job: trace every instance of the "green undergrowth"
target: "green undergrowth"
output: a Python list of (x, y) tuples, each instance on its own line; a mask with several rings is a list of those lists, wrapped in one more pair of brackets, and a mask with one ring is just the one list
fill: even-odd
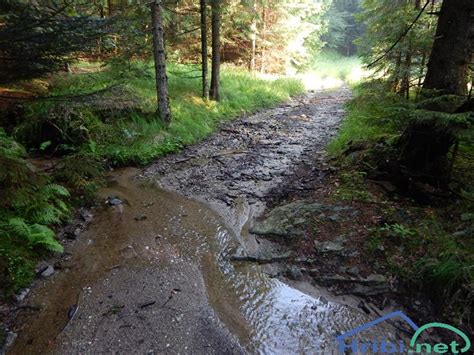
[[(47, 149), (74, 152), (80, 151), (96, 155), (115, 166), (130, 165), (143, 165), (164, 154), (176, 151), (186, 145), (195, 143), (215, 131), (219, 124), (234, 117), (276, 104), (302, 92), (303, 88), (301, 83), (292, 79), (265, 80), (258, 78), (243, 70), (225, 65), (222, 70), (222, 86), (221, 99), (219, 103), (203, 100), (200, 95), (201, 87), (198, 67), (187, 65), (170, 65), (168, 70), (169, 74), (169, 89), (172, 114), (172, 123), (166, 130), (156, 117), (156, 93), (154, 77), (151, 63), (133, 62), (126, 72), (112, 68), (99, 71), (58, 76), (51, 82), (51, 94), (60, 96), (73, 95), (87, 91), (101, 90), (116, 84), (111, 90), (78, 101), (74, 105), (53, 101), (46, 101), (32, 106), (24, 127), (17, 128), (17, 137), (26, 143), (34, 143), (38, 148), (45, 142), (53, 142)], [(61, 127), (60, 139), (44, 135), (38, 140), (38, 127), (52, 120), (55, 127)], [(30, 122), (39, 122), (35, 127)]]
[[(172, 121), (169, 127), (163, 126), (156, 116), (156, 91), (152, 63), (138, 61), (125, 65), (104, 67), (99, 63), (81, 62), (72, 67), (72, 72), (55, 75), (48, 79), (24, 84), (27, 88), (41, 94), (43, 99), (17, 107), (13, 113), (0, 112), (0, 242), (0, 273), (2, 294), (9, 295), (28, 285), (33, 277), (35, 264), (49, 252), (62, 252), (62, 246), (57, 242), (52, 227), (68, 219), (69, 207), (64, 201), (72, 205), (84, 205), (92, 202), (105, 170), (109, 166), (145, 165), (162, 155), (176, 151), (205, 138), (215, 131), (221, 123), (241, 115), (274, 105), (304, 91), (303, 85), (296, 79), (261, 79), (239, 68), (223, 65), (221, 76), (221, 102), (202, 100), (198, 66), (186, 65), (169, 65), (168, 70)], [(32, 157), (51, 160), (55, 168), (41, 174), (27, 160)]]
[[(472, 127), (463, 124), (466, 128), (459, 135), (459, 147), (452, 171), (451, 194), (447, 197), (433, 197), (433, 203), (421, 203), (414, 197), (388, 191), (395, 187), (389, 184), (391, 176), (379, 171), (373, 159), (385, 156), (387, 149), (392, 149), (410, 121), (430, 112), (427, 107), (439, 104), (436, 100), (408, 101), (386, 90), (384, 83), (372, 82), (357, 86), (354, 91), (354, 98), (347, 106), (347, 115), (341, 127), (339, 134), (329, 145), (329, 152), (340, 170), (338, 180), (340, 184), (336, 190), (335, 197), (341, 200), (355, 200), (363, 203), (376, 204), (383, 215), (383, 222), (371, 229), (365, 246), (375, 256), (382, 256), (390, 269), (408, 283), (426, 290), (449, 317), (461, 323), (471, 316), (474, 298), (474, 136)], [(367, 182), (366, 177), (373, 179), (383, 179), (389, 190), (382, 193)], [(466, 116), (445, 114), (444, 120), (464, 120)], [(447, 98), (448, 105), (453, 100)]]
[(69, 208), (65, 202), (69, 195), (68, 191), (63, 187), (52, 182), (50, 178), (37, 172), (25, 159), (26, 153), (23, 148), (6, 135), (4, 131), (0, 129), (0, 188), (0, 278), (3, 291), (8, 294), (28, 285), (33, 276), (34, 261), (41, 257), (47, 251), (62, 252), (63, 248), (55, 238), (55, 233), (49, 226), (67, 220), (69, 213)]
[(387, 91), (383, 82), (370, 82), (357, 85), (353, 88), (354, 98), (346, 105), (347, 114), (343, 122), (338, 135), (328, 146), (328, 150), (330, 154), (336, 155), (344, 150), (352, 143), (359, 142), (364, 144), (376, 141), (382, 138), (396, 138), (402, 133), (409, 121), (410, 115), (410, 111), (414, 106), (413, 102), (408, 102), (395, 93)]

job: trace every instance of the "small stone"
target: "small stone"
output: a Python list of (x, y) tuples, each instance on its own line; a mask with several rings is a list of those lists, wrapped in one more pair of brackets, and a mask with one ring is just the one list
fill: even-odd
[(140, 215), (139, 215), (133, 218), (137, 221), (142, 221), (147, 219), (147, 216), (143, 214), (142, 214)]
[(81, 232), (81, 228), (77, 227), (72, 231), (66, 231), (64, 235), (67, 239), (74, 240), (75, 240), (79, 237)]
[(108, 197), (106, 201), (106, 204), (110, 206), (115, 206), (119, 205), (123, 203), (123, 201), (117, 197)]
[(285, 272), (285, 276), (292, 280), (300, 280), (303, 278), (303, 274), (299, 268), (295, 267), (289, 267), (287, 271)]
[(80, 216), (83, 221), (87, 223), (88, 223), (92, 221), (93, 217), (92, 213), (88, 210), (84, 208), (81, 208), (79, 211)]
[(39, 276), (44, 277), (48, 277), (54, 274), (55, 271), (53, 266), (52, 265), (48, 265), (43, 271), (38, 274)]
[(24, 300), (30, 291), (30, 289), (28, 288), (24, 288), (19, 294), (15, 295), (15, 298), (17, 302), (20, 302)]
[(315, 247), (317, 251), (322, 252), (320, 253), (332, 252), (336, 252), (344, 250), (344, 246), (340, 243), (335, 242), (331, 241), (327, 241), (325, 242), (317, 243)]

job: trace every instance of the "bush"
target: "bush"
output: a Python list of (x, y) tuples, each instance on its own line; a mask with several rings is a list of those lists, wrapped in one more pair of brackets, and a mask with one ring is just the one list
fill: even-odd
[(0, 253), (2, 257), (0, 267), (7, 290), (14, 291), (28, 283), (33, 274), (32, 269), (33, 265), (30, 260), (43, 251), (63, 252), (63, 248), (55, 238), (55, 233), (48, 226), (62, 221), (68, 217), (68, 207), (64, 201), (69, 195), (68, 191), (62, 186), (51, 183), (50, 179), (44, 175), (37, 173), (33, 167), (24, 159), (24, 151), (22, 147), (6, 135), (4, 131), (0, 129), (0, 177)]

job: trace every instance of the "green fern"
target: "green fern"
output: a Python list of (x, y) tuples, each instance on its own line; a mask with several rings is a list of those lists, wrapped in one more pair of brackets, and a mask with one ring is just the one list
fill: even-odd
[(33, 167), (25, 158), (25, 152), (23, 148), (10, 138), (0, 128), (0, 253), (2, 260), (0, 260), (0, 273), (4, 283), (9, 290), (15, 290), (19, 287), (24, 287), (33, 276), (34, 261), (39, 258), (41, 250), (57, 252), (63, 252), (63, 247), (55, 238), (55, 232), (48, 226), (64, 221), (69, 215), (69, 209), (66, 200), (69, 196), (67, 189), (51, 182), (49, 177), (39, 173)]
[(22, 241), (27, 243), (28, 247), (41, 247), (47, 250), (58, 252), (63, 252), (63, 247), (55, 238), (55, 232), (46, 226), (38, 224), (29, 224), (20, 218), (12, 218), (0, 225), (0, 236), (6, 237), (11, 239), (15, 239), (18, 241)]

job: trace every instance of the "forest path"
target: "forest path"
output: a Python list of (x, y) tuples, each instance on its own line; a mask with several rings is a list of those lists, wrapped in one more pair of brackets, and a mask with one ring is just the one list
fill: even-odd
[[(268, 275), (268, 269), (259, 264), (235, 262), (236, 257), (264, 251), (285, 259), (284, 250), (248, 232), (254, 219), (263, 213), (275, 190), (305, 189), (300, 185), (289, 186), (287, 179), (297, 166), (311, 160), (324, 160), (324, 147), (336, 131), (344, 112), (343, 105), (350, 97), (350, 92), (343, 88), (337, 91), (309, 93), (280, 106), (229, 122), (210, 138), (181, 152), (161, 159), (143, 171), (129, 168), (114, 173), (110, 185), (101, 191), (101, 196), (109, 202), (108, 206), (97, 210), (93, 221), (77, 241), (66, 245), (67, 253), (55, 265), (60, 270), (48, 279), (42, 279), (23, 303), (29, 307), (17, 319), (18, 337), (11, 354), (46, 353), (101, 353), (105, 352), (191, 354), (234, 353), (274, 353), (335, 352), (335, 335), (345, 332), (369, 320), (363, 312), (333, 298), (324, 291), (303, 284), (297, 289)], [(318, 180), (324, 172), (316, 169), (310, 179)], [(382, 336), (388, 332), (381, 327), (372, 334)]]
[[(312, 92), (294, 98), (289, 102), (225, 124), (218, 133), (201, 143), (187, 148), (178, 154), (167, 156), (146, 169), (145, 176), (158, 180), (161, 186), (185, 196), (195, 198), (218, 206), (219, 211), (230, 210), (230, 219), (236, 214), (232, 211), (238, 197), (243, 198), (256, 214), (261, 213), (271, 189), (282, 185), (298, 164), (315, 160), (323, 160), (325, 147), (329, 140), (336, 135), (339, 124), (344, 115), (344, 105), (351, 97), (350, 90), (343, 88), (325, 91)], [(320, 177), (323, 172), (314, 171), (314, 179)]]

